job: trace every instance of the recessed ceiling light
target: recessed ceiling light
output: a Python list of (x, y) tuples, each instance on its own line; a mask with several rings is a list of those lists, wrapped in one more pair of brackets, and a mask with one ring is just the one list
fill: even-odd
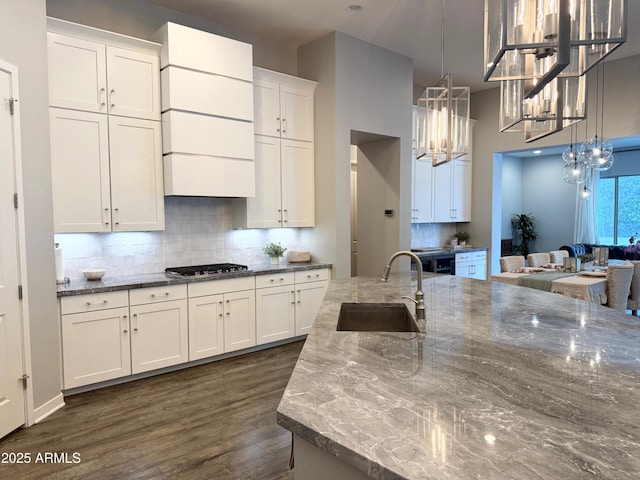
[(542, 153), (542, 151), (540, 150), (535, 150), (534, 149), (533, 154), (538, 155)]
[(351, 4), (346, 7), (346, 11), (349, 12), (359, 12), (363, 10), (363, 6), (358, 4)]

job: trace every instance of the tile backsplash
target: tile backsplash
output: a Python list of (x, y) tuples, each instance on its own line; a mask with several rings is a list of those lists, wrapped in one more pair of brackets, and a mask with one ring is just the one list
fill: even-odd
[(430, 224), (411, 224), (411, 248), (432, 247), (442, 247), (448, 242), (456, 231), (456, 223), (434, 223)]
[(79, 234), (56, 234), (54, 238), (63, 250), (64, 266), (64, 275), (72, 279), (82, 277), (82, 270), (88, 268), (106, 268), (108, 276), (134, 275), (163, 272), (166, 267), (227, 262), (251, 265), (265, 263), (270, 260), (261, 252), (265, 244), (272, 241), (279, 242), (290, 250), (309, 250), (299, 243), (299, 229), (260, 229), (232, 230), (231, 200), (223, 198), (185, 197), (165, 197), (165, 231), (152, 232), (91, 233)]

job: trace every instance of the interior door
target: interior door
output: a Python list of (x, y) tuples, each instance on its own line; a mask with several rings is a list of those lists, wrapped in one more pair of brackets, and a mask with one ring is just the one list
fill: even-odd
[(17, 158), (15, 147), (19, 140), (17, 128), (19, 124), (12, 112), (11, 99), (17, 97), (17, 68), (0, 61), (0, 233), (0, 308), (0, 382), (0, 438), (25, 423), (25, 395), (21, 378), (23, 371), (23, 345), (20, 302), (18, 296), (18, 287), (19, 283), (17, 214), (13, 196), (16, 191), (16, 181), (15, 170)]

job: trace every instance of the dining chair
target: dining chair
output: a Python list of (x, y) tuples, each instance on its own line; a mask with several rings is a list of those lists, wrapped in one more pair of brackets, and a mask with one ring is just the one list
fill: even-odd
[(525, 266), (525, 260), (524, 256), (511, 255), (513, 256), (506, 256), (500, 257), (500, 265), (501, 273), (513, 271), (517, 269)]
[(566, 250), (558, 250), (554, 251), (550, 251), (549, 253), (550, 257), (550, 262), (553, 263), (562, 264), (563, 262), (563, 258), (568, 258), (569, 254), (570, 253)]
[(631, 261), (630, 263), (634, 265), (634, 271), (631, 282), (630, 291), (629, 297), (627, 301), (627, 305), (626, 309), (631, 311), (633, 315), (638, 316), (638, 311), (640, 308), (640, 261)]
[(619, 265), (609, 265), (607, 268), (607, 285), (606, 289), (607, 301), (607, 306), (622, 312), (626, 312), (630, 292), (633, 274), (636, 266), (630, 263), (624, 263)]
[(532, 253), (527, 256), (527, 262), (529, 267), (539, 267), (546, 264), (550, 263), (550, 253)]

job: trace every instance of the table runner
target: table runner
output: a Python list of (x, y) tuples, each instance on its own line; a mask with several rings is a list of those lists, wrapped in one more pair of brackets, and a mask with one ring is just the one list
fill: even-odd
[(554, 280), (570, 276), (575, 276), (577, 273), (551, 272), (544, 272), (527, 275), (523, 275), (517, 279), (518, 285), (550, 292)]

